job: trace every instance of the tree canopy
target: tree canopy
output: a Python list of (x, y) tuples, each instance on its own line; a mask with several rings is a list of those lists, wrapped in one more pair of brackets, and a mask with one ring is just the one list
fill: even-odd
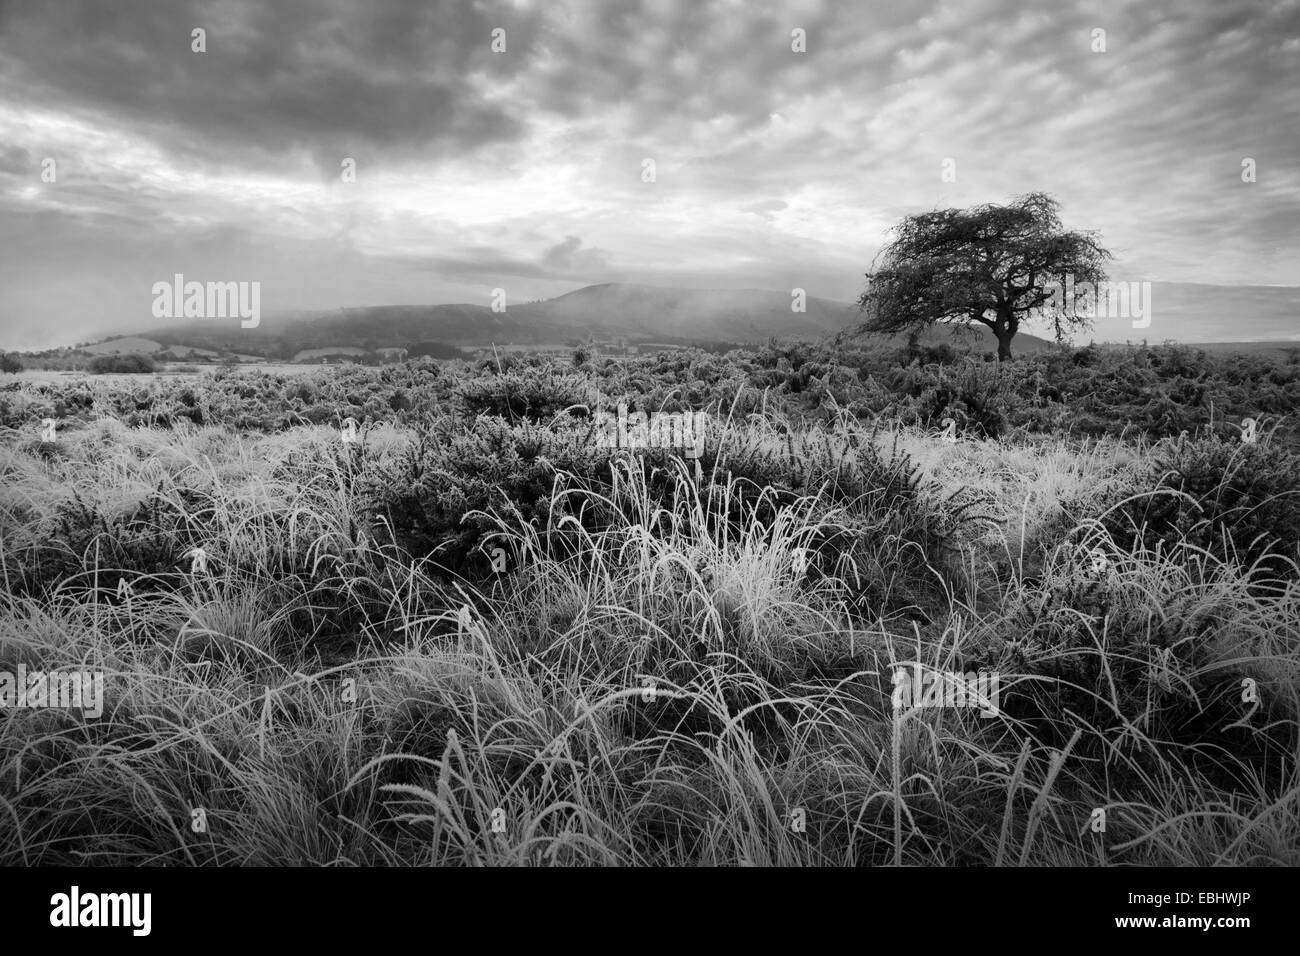
[(879, 252), (857, 305), (867, 316), (860, 330), (881, 333), (916, 333), (936, 323), (988, 326), (997, 338), (999, 360), (1011, 359), (1011, 340), (1029, 315), (1041, 316), (1051, 325), (1059, 342), (1073, 329), (1089, 327), (1091, 320), (1080, 308), (1090, 291), (1106, 281), (1105, 263), (1112, 255), (1099, 244), (1095, 233), (1065, 230), (1059, 216), (1059, 202), (1042, 192), (1032, 192), (1006, 205), (986, 204), (964, 209), (942, 209), (905, 217), (894, 231), (894, 239)]

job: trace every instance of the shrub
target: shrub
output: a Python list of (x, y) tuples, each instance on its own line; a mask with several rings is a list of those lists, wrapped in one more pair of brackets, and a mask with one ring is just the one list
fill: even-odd
[(1300, 456), (1272, 443), (1244, 444), (1211, 438), (1175, 444), (1156, 454), (1138, 478), (1150, 491), (1141, 493), (1109, 512), (1104, 522), (1115, 541), (1138, 539), (1149, 549), (1187, 544), (1205, 550), (1220, 560), (1237, 560), (1248, 566), (1260, 561), (1270, 572), (1293, 576), (1295, 567), (1283, 558), (1280, 548), (1293, 550), (1300, 537), (1300, 492), (1296, 488), (1296, 478), (1300, 473)]
[(589, 428), (553, 428), (527, 423), (512, 423), (500, 417), (479, 416), (468, 429), (454, 428), (450, 419), (442, 418), (432, 427), (424, 427), (415, 442), (377, 478), (369, 480), (366, 487), (367, 510), (386, 519), (398, 544), (416, 557), (435, 556), (438, 564), (461, 573), (470, 570), (476, 547), (494, 524), (468, 513), (516, 507), (525, 521), (537, 521), (543, 526), (559, 517), (551, 512), (551, 494), (558, 469), (585, 480), (608, 482), (609, 451), (597, 448)]
[(549, 365), (544, 367), (528, 366), (507, 368), (498, 374), (472, 378), (461, 385), (457, 392), (466, 409), (473, 414), (500, 416), (511, 420), (526, 419), (546, 421), (573, 405), (591, 406), (600, 400), (599, 394), (587, 377), (574, 373), (562, 372)]
[(132, 353), (125, 354), (98, 356), (90, 360), (87, 367), (88, 371), (93, 374), (120, 373), (151, 373), (156, 371), (156, 365), (151, 357), (141, 354)]

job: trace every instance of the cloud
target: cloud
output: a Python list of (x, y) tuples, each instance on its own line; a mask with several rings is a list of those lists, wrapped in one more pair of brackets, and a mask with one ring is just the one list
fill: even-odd
[(562, 241), (547, 249), (542, 258), (542, 265), (547, 269), (566, 276), (579, 276), (603, 273), (608, 268), (607, 256), (600, 250), (591, 248), (583, 249), (581, 238), (570, 235)]
[(771, 221), (773, 217), (772, 214), (788, 208), (789, 204), (780, 200), (764, 200), (743, 207), (744, 211), (754, 214), (767, 221)]
[[(0, 4), (0, 338), (17, 333), (64, 337), (40, 303), (75, 300), (81, 326), (129, 325), (140, 318), (136, 283), (179, 264), (233, 270), (226, 278), (259, 278), (301, 309), (446, 300), (510, 282), (532, 298), (588, 282), (627, 281), (807, 289), (813, 295), (851, 301), (892, 224), (918, 210), (1004, 200), (1040, 188), (1060, 198), (1067, 226), (1099, 230), (1124, 280), (1296, 285), (1300, 252), (1300, 99), (1295, 98), (1300, 2), (1245, 0), (1225, 10), (1216, 0), (924, 1), (863, 9), (819, 0), (756, 5), (736, 0), (546, 0), (395, 0), (114, 2), (9, 0)], [(207, 30), (207, 53), (191, 51), (191, 30)], [(40, 161), (57, 160), (57, 182), (42, 182)], [(1243, 158), (1256, 161), (1257, 182), (1241, 181)], [(356, 160), (356, 182), (340, 177), (344, 158)], [(805, 31), (806, 53), (791, 49), (792, 30)], [(1094, 52), (1094, 29), (1106, 30), (1106, 52)], [(495, 29), (505, 30), (505, 52), (491, 49)]]
[[(527, 52), (539, 18), (501, 5), (371, 0), (365, 4), (287, 0), (278, 3), (120, 0), (110, 7), (95, 0), (74, 0), (58, 4), (12, 3), (0, 8), (0, 51), (15, 64), (8, 78), (16, 97), (91, 116), (167, 145), (168, 149), (205, 165), (274, 168), (306, 155), (335, 175), (342, 157), (433, 157), (462, 154), (490, 143), (517, 140), (525, 134), (525, 124), (491, 94), (527, 62), (527, 54), (493, 54), (490, 48), (491, 30), (506, 23), (516, 48)], [(204, 29), (206, 52), (194, 52), (192, 30)]]

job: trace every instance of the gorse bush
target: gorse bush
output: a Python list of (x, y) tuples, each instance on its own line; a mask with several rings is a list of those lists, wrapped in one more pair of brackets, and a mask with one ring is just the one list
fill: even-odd
[(1203, 550), (1221, 561), (1235, 561), (1249, 567), (1258, 563), (1272, 575), (1295, 576), (1300, 526), (1300, 455), (1269, 442), (1246, 444), (1210, 438), (1163, 446), (1137, 471), (1134, 494), (1107, 515), (1104, 522), (1111, 535), (1119, 542), (1136, 540), (1146, 549), (1188, 547)]
[(456, 395), (471, 415), (494, 415), (510, 420), (527, 419), (545, 421), (574, 406), (591, 406), (600, 400), (600, 393), (584, 375), (562, 371), (552, 367), (525, 366), (508, 368), (498, 373), (471, 379), (458, 386)]
[[(1262, 585), (1205, 555), (1188, 562), (1186, 555), (1110, 552), (1103, 569), (1096, 566), (1091, 554), (1069, 545), (1055, 556), (1039, 587), (1013, 593), (1004, 606), (1006, 618), (991, 628), (1004, 636), (980, 656), (981, 665), (1018, 678), (1001, 693), (1000, 708), (1040, 740), (1062, 746), (1083, 726), (1103, 731), (1082, 736), (1074, 748), (1081, 760), (1109, 761), (1115, 741), (1133, 741), (1132, 761), (1115, 769), (1112, 784), (1132, 789), (1143, 774), (1170, 772), (1159, 746), (1139, 745), (1138, 740), (1157, 741), (1186, 753), (1197, 772), (1228, 790), (1251, 786), (1259, 776), (1285, 788), (1284, 755), (1294, 741), (1297, 715), (1294, 663), (1278, 668), (1264, 647), (1277, 640), (1289, 660), (1300, 647), (1300, 633), (1289, 602), (1276, 603), (1283, 590)], [(1256, 617), (1267, 607), (1282, 612), (1266, 639), (1259, 633)], [(1238, 761), (1220, 761), (1213, 755), (1227, 745)], [(1250, 722), (1257, 709), (1262, 719)]]
[(480, 415), (463, 431), (447, 420), (419, 431), (414, 442), (380, 474), (370, 480), (366, 493), (367, 510), (389, 528), (397, 544), (419, 559), (431, 557), (444, 566), (461, 573), (485, 563), (480, 546), (489, 523), (473, 514), (508, 507), (517, 508), (526, 521), (546, 523), (550, 514), (551, 494), (559, 471), (598, 482), (608, 482), (609, 452), (597, 448), (592, 427), (555, 427)]
[(961, 504), (944, 497), (903, 450), (888, 446), (871, 430), (857, 427), (840, 418), (835, 427), (776, 428), (764, 419), (719, 425), (701, 460), (702, 473), (742, 481), (734, 500), (763, 499), (773, 508), (788, 507), (799, 498), (814, 497), (821, 503), (815, 511), (819, 517), (835, 516), (836, 530), (824, 529), (814, 538), (811, 549), (816, 568), (856, 580), (860, 601), (878, 611), (897, 608), (899, 593), (908, 595), (906, 604), (929, 591), (935, 579), (931, 569), (948, 561), (953, 541), (963, 524), (982, 520), (975, 499)]
[(185, 566), (180, 543), (195, 536), (195, 530), (202, 521), (203, 501), (201, 495), (184, 489), (172, 500), (155, 492), (121, 510), (109, 510), (76, 494), (56, 504), (48, 518), (40, 524), (27, 548), (10, 552), (15, 560), (4, 569), (13, 592), (40, 594), (76, 575), (94, 575), (101, 586), (114, 589), (120, 579), (181, 572)]

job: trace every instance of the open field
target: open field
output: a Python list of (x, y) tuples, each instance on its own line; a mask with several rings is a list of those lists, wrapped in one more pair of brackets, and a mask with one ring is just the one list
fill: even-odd
[[(0, 722), (0, 863), (227, 864), (1300, 864), (1296, 726), (1300, 710), (1300, 466), (1291, 425), (1300, 390), (1296, 366), (1249, 357), (1198, 358), (1181, 349), (1067, 350), (1007, 364), (802, 346), (716, 356), (686, 351), (615, 361), (595, 355), (268, 372), (222, 368), (183, 378), (107, 377), (0, 381), (1, 669), (102, 671), (102, 710), (10, 708)], [(698, 463), (674, 447), (609, 448), (598, 423), (620, 405), (663, 414), (700, 413)], [(340, 440), (345, 418), (358, 422), (357, 442)]]

